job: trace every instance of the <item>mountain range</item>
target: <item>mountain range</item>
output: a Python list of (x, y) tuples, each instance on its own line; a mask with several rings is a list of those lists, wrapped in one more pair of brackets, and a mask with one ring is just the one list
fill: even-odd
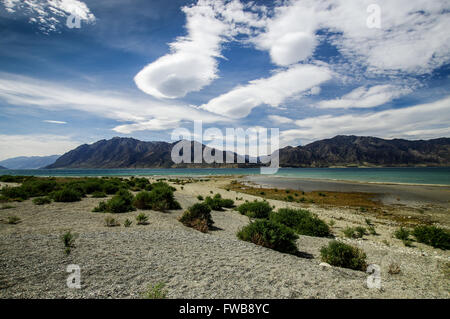
[(50, 156), (36, 156), (26, 157), (24, 156), (6, 159), (7, 160), (0, 161), (0, 166), (10, 169), (35, 169), (42, 168), (49, 165), (54, 163), (58, 159), (60, 155), (52, 155)]
[[(280, 167), (318, 167), (385, 166), (401, 167), (406, 166), (450, 166), (450, 138), (441, 138), (437, 139), (412, 141), (401, 139), (388, 140), (372, 137), (350, 136), (337, 136), (333, 138), (318, 141), (302, 146), (289, 146), (279, 150), (280, 162)], [(247, 155), (245, 164), (175, 164), (171, 158), (171, 150), (176, 143), (160, 142), (145, 142), (130, 138), (115, 137), (109, 140), (101, 140), (95, 143), (82, 145), (62, 155), (52, 164), (45, 168), (163, 168), (186, 167), (250, 167), (256, 164), (249, 164)], [(236, 159), (239, 155), (233, 153), (232, 156)], [(191, 142), (192, 145), (198, 142)]]

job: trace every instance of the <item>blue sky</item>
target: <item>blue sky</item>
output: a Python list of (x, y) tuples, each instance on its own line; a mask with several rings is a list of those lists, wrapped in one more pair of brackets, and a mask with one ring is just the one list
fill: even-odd
[[(198, 1), (40, 0), (36, 1), (0, 0), (0, 160), (15, 156), (62, 154), (78, 145), (116, 136), (129, 136), (144, 140), (170, 140), (171, 132), (178, 127), (193, 128), (192, 120), (203, 120), (204, 128), (217, 127), (223, 130), (228, 127), (275, 127), (280, 129), (280, 146), (303, 144), (341, 134), (368, 135), (386, 138), (424, 139), (450, 136), (450, 66), (450, 3), (446, 1), (403, 0), (393, 1), (328, 0), (268, 1)], [(80, 28), (70, 28), (65, 24), (70, 14), (80, 20)]]

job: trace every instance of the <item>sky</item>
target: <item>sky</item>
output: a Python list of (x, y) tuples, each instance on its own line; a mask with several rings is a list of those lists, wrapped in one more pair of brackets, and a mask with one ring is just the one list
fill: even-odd
[(280, 128), (280, 146), (301, 145), (338, 135), (374, 136), (384, 138), (427, 139), (450, 136), (450, 2), (446, 0), (299, 0), (295, 1), (193, 0), (188, 1), (140, 0), (0, 0), (0, 160), (17, 156), (62, 154), (78, 145), (116, 136), (131, 137), (147, 141), (170, 141), (173, 130), (181, 127), (193, 131), (193, 121), (201, 119), (204, 129), (217, 128), (225, 133), (225, 128)]

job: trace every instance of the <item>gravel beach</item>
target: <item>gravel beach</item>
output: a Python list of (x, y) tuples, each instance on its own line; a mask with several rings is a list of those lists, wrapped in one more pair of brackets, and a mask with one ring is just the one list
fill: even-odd
[[(176, 186), (175, 194), (183, 209), (167, 212), (145, 211), (149, 216), (149, 225), (136, 225), (134, 217), (143, 211), (112, 215), (90, 212), (102, 199), (86, 198), (76, 203), (54, 203), (38, 206), (30, 201), (10, 203), (12, 207), (0, 210), (0, 271), (0, 298), (140, 298), (150, 285), (164, 282), (168, 298), (450, 298), (450, 256), (448, 252), (417, 243), (412, 247), (405, 247), (400, 240), (392, 238), (392, 232), (399, 226), (394, 222), (373, 219), (379, 235), (357, 240), (342, 238), (341, 230), (348, 225), (363, 225), (365, 216), (350, 208), (326, 208), (310, 204), (309, 209), (326, 221), (334, 220), (333, 232), (340, 239), (364, 250), (370, 263), (380, 265), (382, 289), (367, 288), (367, 273), (335, 267), (321, 266), (319, 249), (331, 239), (302, 236), (296, 241), (302, 257), (285, 254), (238, 240), (235, 232), (249, 223), (249, 219), (233, 210), (211, 213), (217, 229), (205, 234), (182, 225), (177, 219), (187, 207), (197, 202), (197, 195), (209, 196), (211, 191), (232, 199), (238, 204), (258, 197), (223, 189), (232, 178), (218, 178), (205, 181)], [(81, 289), (68, 288), (66, 267), (71, 264), (79, 265), (81, 272)], [(69, 229), (76, 234), (75, 246), (69, 255), (65, 255), (60, 236)], [(118, 227), (104, 227), (105, 216), (114, 216), (122, 225)], [(276, 207), (299, 207), (299, 204), (273, 200), (268, 201)], [(22, 221), (14, 226), (4, 222), (12, 215), (20, 217)], [(394, 263), (399, 265), (401, 270), (399, 274), (389, 274), (388, 268)], [(132, 227), (122, 227), (126, 218), (133, 221)], [(444, 220), (442, 226), (447, 227)]]

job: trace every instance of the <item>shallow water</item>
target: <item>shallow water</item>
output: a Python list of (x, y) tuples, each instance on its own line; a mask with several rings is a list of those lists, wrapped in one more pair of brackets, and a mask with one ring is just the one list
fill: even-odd
[[(426, 184), (435, 184), (450, 185), (450, 167), (443, 168), (281, 168), (275, 176), (316, 179), (343, 180), (366, 182)], [(220, 169), (212, 168), (198, 169), (178, 168), (176, 169), (57, 169), (53, 170), (43, 169), (21, 170), (0, 170), (0, 175), (6, 174), (11, 175), (57, 176), (203, 176), (226, 175), (259, 175), (261, 171), (257, 168), (226, 168)]]

